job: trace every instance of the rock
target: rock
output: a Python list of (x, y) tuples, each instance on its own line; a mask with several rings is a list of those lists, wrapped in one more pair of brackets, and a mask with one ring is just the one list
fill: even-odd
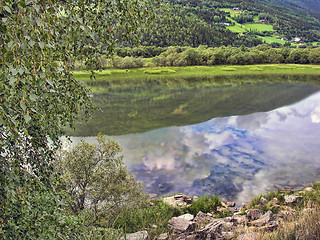
[(222, 213), (229, 210), (227, 209), (229, 208), (221, 207), (217, 207), (217, 210), (215, 211)]
[(221, 234), (221, 228), (223, 224), (223, 221), (217, 219), (203, 227), (199, 230), (197, 232), (197, 239), (221, 239), (223, 238)]
[(233, 220), (233, 218), (231, 217), (227, 217), (219, 219), (225, 222), (232, 222)]
[(129, 234), (128, 234), (124, 237), (120, 238), (120, 240), (150, 240), (149, 236), (147, 231), (140, 231), (135, 233)]
[(234, 219), (232, 220), (238, 224), (244, 224), (248, 221), (246, 216), (244, 215), (240, 215), (234, 214), (232, 218)]
[(174, 237), (173, 239), (178, 240), (196, 240), (197, 238), (197, 234), (195, 233), (185, 233)]
[(159, 235), (157, 239), (158, 240), (169, 240), (169, 234), (167, 233), (163, 233)]
[(284, 203), (289, 205), (290, 204), (295, 204), (298, 200), (302, 198), (301, 196), (289, 195), (285, 195), (284, 200), (285, 200)]
[(270, 222), (271, 218), (273, 215), (274, 214), (270, 211), (269, 211), (263, 215), (258, 219), (254, 221), (251, 222), (251, 224), (252, 226), (261, 227), (265, 225), (269, 222)]
[(287, 211), (282, 210), (279, 214), (276, 215), (278, 216), (284, 220), (289, 221), (295, 220), (294, 219), (295, 215), (295, 211), (291, 209), (292, 210), (285, 210)]
[(191, 204), (193, 200), (192, 199), (192, 198), (186, 195), (182, 194), (177, 194), (179, 195), (175, 195), (174, 198), (174, 199), (178, 201), (182, 201), (188, 204)]
[(234, 238), (234, 233), (232, 231), (228, 232), (223, 231), (222, 233), (221, 231), (221, 234), (224, 240), (225, 239), (230, 239)]
[(169, 197), (163, 198), (163, 201), (169, 204), (169, 205), (181, 207), (181, 206), (185, 206), (192, 203), (192, 198), (186, 195), (182, 194), (177, 194), (177, 195)]
[(222, 206), (226, 208), (231, 207), (235, 207), (236, 203), (234, 202), (221, 202)]
[(277, 229), (279, 224), (277, 221), (270, 221), (272, 222), (268, 222), (265, 226), (259, 228), (259, 230), (264, 231), (272, 231)]
[(306, 192), (310, 192), (313, 191), (313, 188), (311, 187), (307, 187), (303, 190)]
[(269, 202), (266, 198), (262, 197), (260, 199), (260, 205), (264, 205), (268, 203)]
[(224, 222), (222, 226), (223, 230), (226, 231), (231, 231), (233, 228), (233, 223), (231, 222)]
[(256, 240), (260, 239), (260, 234), (259, 234), (255, 232), (249, 232), (251, 233), (246, 233), (242, 234), (239, 236), (238, 236), (237, 240)]
[(275, 204), (279, 204), (281, 202), (276, 198), (274, 198), (270, 201)]
[(194, 230), (195, 226), (195, 222), (191, 221), (193, 220), (193, 215), (189, 214), (185, 214), (178, 217), (173, 217), (173, 218), (169, 220), (169, 227), (175, 231), (176, 232), (181, 232), (190, 231)]
[(198, 213), (194, 219), (194, 221), (198, 224), (196, 225), (200, 225), (207, 224), (209, 222), (213, 221), (215, 219), (212, 216), (212, 214), (208, 215), (210, 214), (204, 213), (200, 211), (199, 213), (198, 211)]
[(149, 199), (153, 199), (157, 197), (157, 194), (149, 194)]
[(258, 209), (250, 209), (246, 211), (246, 215), (249, 220), (256, 220), (260, 218), (263, 214), (264, 212), (262, 210)]

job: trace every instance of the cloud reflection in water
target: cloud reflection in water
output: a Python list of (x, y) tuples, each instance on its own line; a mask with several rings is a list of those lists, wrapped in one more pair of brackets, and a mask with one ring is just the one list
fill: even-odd
[[(182, 192), (192, 195), (217, 194), (226, 199), (235, 200), (239, 203), (247, 201), (252, 196), (275, 189), (278, 186), (297, 186), (312, 182), (318, 179), (320, 166), (320, 92), (319, 92), (295, 104), (279, 108), (269, 112), (260, 112), (244, 116), (236, 116), (220, 118), (216, 118), (206, 122), (189, 126), (164, 128), (141, 134), (133, 134), (114, 137), (122, 146), (126, 164), (134, 175), (145, 184), (146, 190), (150, 193), (165, 194), (173, 192)], [(94, 138), (87, 137), (87, 141), (94, 141)], [(78, 138), (73, 138), (76, 142)]]
[(319, 177), (320, 157), (320, 92), (294, 105), (282, 107), (266, 113), (256, 113), (245, 116), (236, 116), (213, 119), (207, 122), (191, 126), (164, 128), (142, 134), (135, 134), (117, 137), (116, 138), (124, 148), (125, 160), (129, 168), (138, 178), (144, 182), (148, 192), (162, 194), (173, 192), (183, 192), (189, 194), (217, 194), (227, 199), (235, 199), (239, 202), (245, 201), (251, 196), (274, 189), (276, 185), (284, 186), (289, 185), (296, 186), (314, 181)]

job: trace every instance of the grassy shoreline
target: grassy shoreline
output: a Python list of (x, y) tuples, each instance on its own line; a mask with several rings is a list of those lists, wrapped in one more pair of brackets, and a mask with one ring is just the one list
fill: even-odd
[[(263, 65), (227, 65), (205, 66), (172, 67), (154, 67), (130, 69), (109, 69), (96, 72), (96, 77), (95, 81), (111, 80), (116, 79), (125, 79), (129, 78), (133, 79), (137, 78), (144, 79), (148, 79), (161, 76), (167, 77), (171, 77), (208, 76), (218, 76), (251, 75), (251, 76), (268, 74), (303, 75), (320, 75), (320, 65), (288, 64), (267, 64)], [(86, 83), (90, 81), (91, 71), (82, 70), (80, 71), (74, 71), (74, 77), (79, 80)]]
[(164, 84), (168, 86), (179, 86), (183, 85), (191, 87), (208, 85), (213, 86), (237, 85), (245, 83), (270, 82), (280, 81), (285, 82), (306, 82), (320, 85), (320, 65), (283, 64), (266, 64), (264, 65), (228, 65), (206, 66), (170, 67), (157, 67), (126, 69), (118, 69), (112, 68), (100, 71), (96, 71), (94, 79), (90, 79), (91, 71), (81, 70), (83, 71), (74, 71), (74, 75), (75, 79), (90, 87), (92, 93), (98, 94), (107, 92), (111, 89), (120, 88), (122, 89), (135, 87), (147, 87), (155, 84), (157, 85)]

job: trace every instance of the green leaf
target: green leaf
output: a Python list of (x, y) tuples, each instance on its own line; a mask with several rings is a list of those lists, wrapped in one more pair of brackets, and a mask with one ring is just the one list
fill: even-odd
[(19, 4), (21, 7), (26, 7), (26, 5), (25, 1), (20, 1)]
[(12, 47), (14, 44), (13, 40), (12, 42), (11, 40), (7, 45), (11, 50), (12, 48)]
[(24, 102), (22, 102), (21, 101), (20, 106), (23, 110), (24, 112), (26, 110), (26, 106)]
[(39, 42), (39, 45), (41, 49), (43, 49), (45, 45), (43, 42)]
[(15, 83), (17, 79), (13, 77), (11, 77), (9, 82), (10, 86), (14, 87)]
[(33, 5), (33, 7), (38, 13), (40, 9), (40, 6), (38, 5)]
[(26, 50), (27, 49), (27, 45), (24, 43), (22, 44), (20, 45), (22, 46), (20, 46), (22, 50)]
[(7, 6), (2, 7), (5, 9), (3, 10), (5, 10), (9, 13), (11, 14), (12, 13), (10, 8)]
[(32, 48), (35, 44), (35, 41), (31, 40), (30, 39), (29, 44)]
[(39, 27), (42, 26), (42, 22), (41, 18), (36, 18), (36, 22)]
[(24, 115), (25, 122), (28, 123), (31, 119), (31, 118), (28, 113)]
[(13, 68), (12, 70), (11, 68), (12, 75), (15, 75), (13, 76), (17, 75), (18, 71), (17, 69)]
[(31, 102), (32, 101), (36, 101), (38, 98), (38, 96), (34, 94), (31, 94), (30, 97)]
[(53, 87), (54, 87), (52, 80), (48, 79), (47, 80), (46, 79), (47, 83)]

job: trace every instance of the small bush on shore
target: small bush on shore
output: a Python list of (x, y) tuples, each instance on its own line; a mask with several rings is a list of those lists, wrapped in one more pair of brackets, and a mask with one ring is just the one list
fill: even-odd
[(217, 208), (217, 207), (221, 206), (221, 202), (219, 197), (215, 195), (210, 196), (206, 195), (200, 197), (191, 204), (190, 206), (186, 207), (186, 211), (196, 216), (197, 213), (201, 211), (205, 213), (209, 213), (216, 212)]
[(174, 207), (166, 203), (161, 200), (152, 201), (152, 206), (141, 207), (133, 209), (129, 209), (120, 213), (115, 217), (111, 227), (118, 229), (121, 229), (127, 233), (131, 233), (139, 231), (142, 229), (147, 229), (151, 237), (168, 231), (168, 222), (171, 218), (184, 214), (180, 208)]

